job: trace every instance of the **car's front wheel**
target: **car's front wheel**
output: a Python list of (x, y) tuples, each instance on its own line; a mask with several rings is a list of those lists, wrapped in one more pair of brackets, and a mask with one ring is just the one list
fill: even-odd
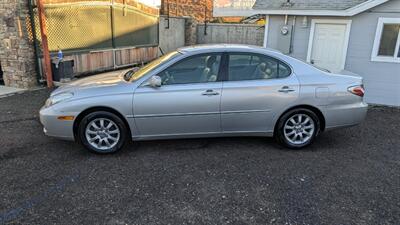
[(100, 111), (98, 112), (94, 112), (87, 115), (82, 119), (79, 125), (79, 139), (82, 144), (89, 150), (93, 152), (102, 154), (113, 153), (121, 149), (124, 145), (127, 139), (127, 129), (123, 121), (119, 117), (112, 113), (104, 111)]
[(317, 115), (313, 111), (306, 109), (301, 108), (292, 110), (284, 114), (279, 121), (275, 135), (278, 142), (286, 147), (293, 149), (298, 149), (303, 148), (311, 144), (314, 140), (317, 135), (320, 131), (320, 121)]

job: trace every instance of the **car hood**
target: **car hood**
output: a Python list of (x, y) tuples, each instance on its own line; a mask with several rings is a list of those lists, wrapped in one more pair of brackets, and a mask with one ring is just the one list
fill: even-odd
[(121, 71), (115, 71), (87, 77), (83, 78), (77, 80), (64, 85), (52, 92), (51, 96), (64, 92), (75, 92), (80, 90), (89, 89), (97, 89), (115, 86), (128, 83), (123, 79), (123, 75), (129, 70), (125, 70)]

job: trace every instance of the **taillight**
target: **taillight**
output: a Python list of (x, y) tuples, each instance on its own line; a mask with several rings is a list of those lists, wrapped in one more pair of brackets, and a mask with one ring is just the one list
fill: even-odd
[(348, 88), (348, 91), (353, 94), (358, 96), (363, 97), (365, 93), (365, 91), (363, 85), (356, 85), (358, 86), (353, 86)]

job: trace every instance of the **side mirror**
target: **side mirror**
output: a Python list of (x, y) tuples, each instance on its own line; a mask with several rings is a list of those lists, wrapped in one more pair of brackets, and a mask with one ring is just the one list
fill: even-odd
[(139, 69), (140, 71), (140, 67), (133, 67), (132, 70), (135, 74)]
[(155, 88), (156, 87), (161, 87), (162, 83), (161, 85), (162, 82), (161, 77), (154, 75), (156, 76), (152, 76), (149, 81), (149, 84), (150, 86)]

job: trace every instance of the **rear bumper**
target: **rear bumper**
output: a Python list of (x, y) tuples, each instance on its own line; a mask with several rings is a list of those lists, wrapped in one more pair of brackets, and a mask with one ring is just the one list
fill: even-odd
[[(43, 129), (44, 133), (48, 136), (56, 137), (56, 138), (73, 141), (74, 140), (73, 125), (74, 121), (67, 121), (59, 120), (58, 117), (61, 116), (65, 116), (65, 113), (58, 112), (54, 110), (50, 107), (51, 108), (42, 108), (40, 111), (40, 121), (44, 128)], [(69, 113), (68, 116), (76, 116)]]
[(326, 130), (331, 130), (336, 128), (347, 127), (357, 125), (363, 122), (366, 116), (368, 108), (368, 104), (363, 102), (359, 103), (347, 105), (331, 106), (326, 109), (325, 113), (326, 126)]

